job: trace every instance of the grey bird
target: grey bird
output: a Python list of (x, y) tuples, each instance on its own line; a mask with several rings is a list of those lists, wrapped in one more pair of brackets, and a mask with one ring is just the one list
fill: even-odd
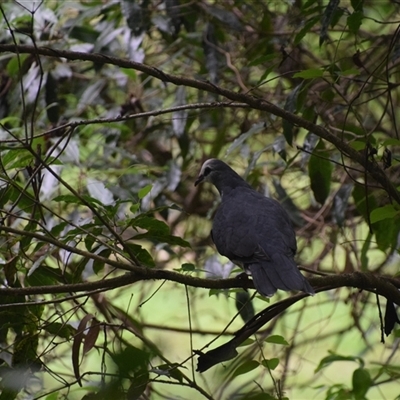
[(288, 215), (278, 202), (256, 191), (231, 168), (221, 160), (215, 159), (209, 159), (203, 165), (194, 186), (204, 181), (212, 183), (217, 189), (221, 196), (221, 202), (214, 216), (211, 237), (219, 253), (225, 256), (235, 263), (243, 267), (247, 274), (251, 274), (255, 287), (260, 294), (270, 297), (279, 289), (288, 291), (295, 290), (306, 292), (311, 295), (315, 293), (308, 281), (300, 272), (294, 259), (297, 248), (295, 233)]

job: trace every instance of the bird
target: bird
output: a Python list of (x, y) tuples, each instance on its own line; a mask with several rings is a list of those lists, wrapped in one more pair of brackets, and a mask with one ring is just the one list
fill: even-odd
[(274, 295), (278, 289), (288, 291), (302, 291), (311, 295), (316, 294), (306, 278), (300, 272), (294, 258), (297, 249), (296, 236), (288, 214), (278, 201), (267, 197), (255, 190), (226, 163), (218, 159), (213, 158), (205, 161), (194, 184), (196, 186), (203, 182), (209, 182), (215, 186), (222, 198), (214, 216), (211, 233), (211, 237), (219, 253), (244, 269), (247, 274), (252, 276), (253, 282), (256, 289), (262, 296), (270, 297)]

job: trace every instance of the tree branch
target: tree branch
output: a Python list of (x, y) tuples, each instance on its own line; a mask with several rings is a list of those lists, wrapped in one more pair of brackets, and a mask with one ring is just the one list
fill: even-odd
[[(209, 289), (228, 289), (237, 288), (254, 289), (251, 279), (244, 279), (240, 277), (225, 279), (205, 279), (183, 274), (173, 271), (151, 268), (137, 267), (133, 267), (134, 271), (115, 278), (106, 279), (93, 282), (71, 284), (40, 286), (17, 288), (0, 288), (0, 296), (10, 296), (33, 295), (75, 292), (90, 291), (98, 289), (109, 290), (129, 285), (144, 280), (165, 280), (193, 287)], [(319, 292), (335, 289), (341, 287), (353, 287), (361, 290), (376, 291), (378, 294), (390, 299), (395, 303), (400, 305), (400, 280), (392, 278), (379, 276), (368, 273), (354, 272), (354, 273), (308, 278), (311, 285)]]
[[(260, 328), (294, 304), (309, 296), (304, 293), (300, 293), (273, 304), (269, 306), (257, 314), (233, 335), (233, 338), (226, 343), (205, 353), (198, 350), (193, 351), (199, 356), (197, 371), (204, 372), (216, 364), (230, 360), (237, 356), (237, 347), (241, 345), (244, 341), (257, 332)], [(400, 295), (398, 288), (384, 278), (370, 274), (356, 272), (356, 273), (331, 276), (320, 278), (309, 279), (311, 284), (316, 280), (321, 282), (330, 281), (330, 285), (320, 287), (316, 289), (316, 293), (343, 286), (349, 286), (373, 292), (397, 303), (400, 299)]]
[(369, 173), (386, 191), (396, 202), (400, 204), (400, 193), (392, 183), (381, 168), (374, 162), (369, 160), (362, 152), (358, 152), (346, 143), (340, 139), (340, 135), (335, 135), (325, 128), (315, 124), (297, 115), (283, 109), (266, 100), (255, 97), (246, 93), (239, 93), (220, 87), (209, 82), (196, 80), (191, 78), (181, 77), (165, 73), (157, 68), (131, 61), (96, 53), (86, 53), (62, 50), (58, 50), (46, 47), (37, 47), (22, 45), (18, 45), (0, 44), (0, 53), (8, 52), (33, 54), (51, 57), (64, 58), (71, 60), (79, 60), (90, 61), (100, 64), (108, 64), (139, 71), (156, 78), (162, 81), (194, 88), (221, 95), (233, 101), (243, 102), (255, 109), (268, 112), (284, 119), (295, 125), (303, 128), (313, 133), (332, 144), (342, 153), (364, 167)]

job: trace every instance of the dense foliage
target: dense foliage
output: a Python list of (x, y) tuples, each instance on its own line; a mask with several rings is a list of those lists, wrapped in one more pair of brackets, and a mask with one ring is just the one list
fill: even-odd
[[(0, 9), (0, 400), (13, 399), (301, 399), (400, 399), (399, 329), (395, 305), (400, 305), (399, 254), (400, 209), (399, 124), (400, 78), (399, 5), (388, 0), (210, 1), (156, 0), (3, 2)], [(219, 199), (211, 185), (193, 186), (203, 160), (214, 157), (225, 160), (261, 192), (280, 200), (296, 226), (299, 264), (318, 294), (311, 296), (280, 292), (269, 300), (256, 294), (250, 280), (235, 278), (240, 270), (216, 254), (209, 237), (212, 216)]]

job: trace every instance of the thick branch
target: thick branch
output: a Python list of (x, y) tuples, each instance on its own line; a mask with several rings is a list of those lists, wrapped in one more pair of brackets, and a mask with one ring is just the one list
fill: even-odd
[[(189, 286), (208, 289), (254, 288), (251, 280), (239, 277), (227, 279), (210, 280), (187, 275), (172, 271), (152, 268), (133, 267), (134, 271), (119, 277), (84, 283), (29, 287), (21, 288), (0, 288), (0, 296), (35, 295), (43, 294), (60, 293), (79, 292), (100, 289), (109, 290), (129, 285), (142, 280), (166, 280)], [(378, 276), (368, 273), (354, 272), (356, 273), (335, 275), (320, 277), (312, 277), (308, 278), (312, 286), (315, 287), (317, 292), (325, 291), (341, 287), (353, 287), (362, 290), (376, 290), (377, 293), (390, 299), (395, 303), (400, 305), (400, 280)]]
[(301, 117), (285, 110), (265, 100), (257, 98), (248, 94), (234, 92), (215, 85), (209, 82), (196, 80), (191, 78), (181, 77), (165, 73), (157, 68), (127, 60), (96, 53), (85, 53), (53, 49), (42, 47), (35, 47), (22, 45), (18, 46), (12, 45), (0, 44), (0, 53), (5, 52), (37, 54), (44, 56), (66, 58), (69, 60), (80, 60), (91, 61), (95, 63), (115, 65), (120, 67), (134, 69), (161, 80), (161, 81), (190, 87), (221, 95), (231, 100), (246, 103), (252, 108), (268, 112), (284, 119), (313, 133), (334, 145), (340, 151), (351, 159), (364, 167), (376, 181), (380, 183), (382, 186), (393, 199), (400, 204), (400, 194), (390, 181), (382, 169), (375, 163), (370, 161), (364, 154), (357, 151), (341, 140), (340, 135), (335, 135), (325, 128), (308, 121)]
[[(198, 371), (203, 372), (215, 365), (222, 362), (230, 360), (237, 356), (237, 347), (241, 345), (244, 341), (254, 334), (267, 323), (279, 315), (292, 305), (306, 297), (306, 293), (300, 293), (273, 304), (263, 310), (256, 315), (234, 334), (232, 339), (226, 343), (205, 353), (201, 351), (194, 351), (199, 356), (198, 361)], [(321, 278), (310, 279), (310, 282), (319, 281), (322, 283), (329, 280), (331, 285), (317, 288), (316, 293), (329, 290), (335, 287), (346, 286), (350, 286), (365, 290), (371, 291), (383, 296), (390, 300), (398, 303), (399, 299), (399, 293), (398, 288), (384, 278), (369, 274), (357, 273), (346, 274)]]

